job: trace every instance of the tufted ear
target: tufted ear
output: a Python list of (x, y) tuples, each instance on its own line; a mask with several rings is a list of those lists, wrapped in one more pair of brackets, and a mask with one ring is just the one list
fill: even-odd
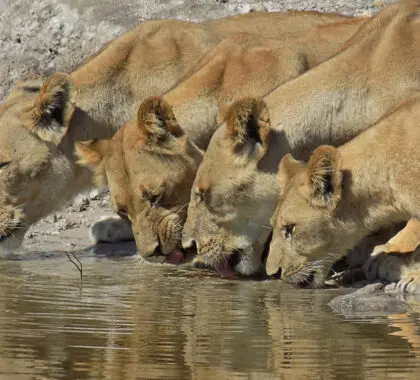
[(90, 140), (92, 141), (77, 142), (75, 146), (75, 153), (78, 158), (77, 164), (87, 167), (92, 170), (95, 176), (95, 183), (99, 186), (107, 186), (107, 179), (105, 169), (104, 159), (107, 154), (109, 154), (109, 150), (111, 149), (110, 140), (96, 140), (98, 141)]
[(240, 155), (259, 160), (265, 153), (268, 147), (269, 134), (271, 126), (270, 121), (268, 108), (265, 102), (260, 98), (245, 98), (232, 104), (227, 112), (226, 123), (229, 139), (231, 140), (234, 152)]
[(138, 111), (137, 120), (137, 124), (144, 144), (150, 146), (159, 146), (184, 136), (184, 132), (178, 123), (170, 105), (160, 97), (150, 97), (141, 104)]
[(341, 156), (338, 150), (331, 146), (319, 146), (314, 152), (310, 158), (307, 167), (307, 182), (309, 186), (311, 201), (315, 206), (324, 207), (334, 207), (341, 197), (342, 183)]
[(282, 159), (279, 165), (279, 169), (278, 171), (277, 178), (280, 190), (282, 193), (289, 180), (296, 175), (298, 171), (304, 168), (304, 162), (294, 159), (292, 155), (289, 153), (282, 157)]
[(42, 139), (58, 145), (67, 131), (74, 109), (72, 102), (72, 98), (73, 92), (70, 78), (68, 74), (62, 73), (56, 73), (49, 77), (44, 83), (41, 88), (33, 109), (33, 131)]

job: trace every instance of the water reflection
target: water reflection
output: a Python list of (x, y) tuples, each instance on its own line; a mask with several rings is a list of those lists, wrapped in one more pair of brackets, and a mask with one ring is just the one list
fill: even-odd
[(276, 281), (245, 281), (223, 280), (196, 270), (183, 270), (163, 265), (145, 265), (133, 257), (114, 259), (83, 258), (84, 277), (81, 285), (77, 271), (65, 257), (38, 260), (0, 261), (0, 379), (268, 379), (392, 378), (405, 379), (418, 379), (420, 346), (418, 316), (417, 312), (365, 319), (348, 319), (330, 312), (327, 302), (344, 290), (298, 290)]

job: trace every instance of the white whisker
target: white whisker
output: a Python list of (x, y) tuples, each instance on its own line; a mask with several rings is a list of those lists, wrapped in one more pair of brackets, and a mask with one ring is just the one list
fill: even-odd
[(179, 214), (185, 207), (189, 205), (189, 202), (180, 207), (176, 213)]

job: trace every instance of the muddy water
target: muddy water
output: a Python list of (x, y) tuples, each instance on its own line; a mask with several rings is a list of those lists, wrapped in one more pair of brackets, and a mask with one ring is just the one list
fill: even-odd
[(132, 257), (114, 259), (83, 257), (83, 282), (74, 266), (64, 257), (0, 262), (0, 379), (280, 379), (362, 379), (418, 379), (420, 371), (420, 336), (419, 319), (416, 313), (353, 319), (332, 313), (327, 305), (328, 301), (347, 290), (298, 290), (276, 281), (244, 281), (224, 280), (197, 270), (181, 270), (167, 265), (146, 265)]

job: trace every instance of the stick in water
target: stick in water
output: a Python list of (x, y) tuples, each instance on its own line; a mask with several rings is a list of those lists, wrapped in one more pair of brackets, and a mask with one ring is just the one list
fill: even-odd
[[(83, 273), (83, 267), (81, 262), (78, 258), (74, 253), (71, 253), (72, 257), (67, 253), (66, 252), (67, 257), (71, 263), (73, 263), (79, 272), (80, 274), (80, 278), (82, 281)], [(73, 257), (77, 262), (76, 262), (71, 258)]]

